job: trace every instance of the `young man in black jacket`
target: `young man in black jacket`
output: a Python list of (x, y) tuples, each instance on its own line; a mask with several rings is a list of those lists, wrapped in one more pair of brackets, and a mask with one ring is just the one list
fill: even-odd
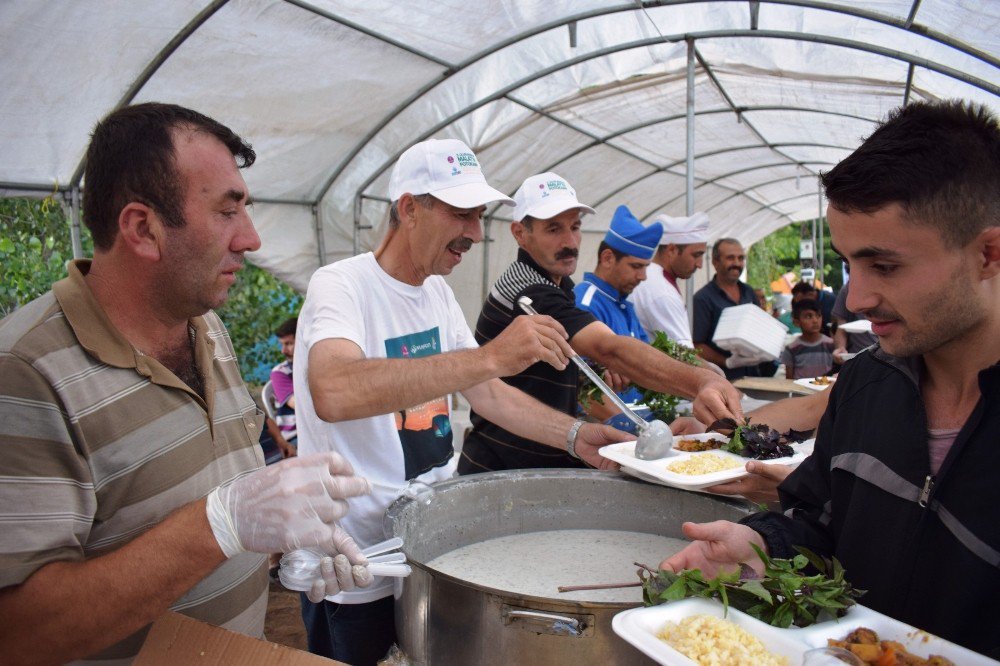
[(820, 425), (816, 451), (778, 487), (785, 513), (757, 513), (738, 523), (685, 524), (685, 533), (696, 542), (661, 564), (665, 569), (700, 568), (709, 576), (738, 562), (761, 565), (747, 544), (756, 543), (775, 557), (793, 556), (797, 545), (840, 559), (853, 585), (866, 591), (862, 604), (995, 658), (1000, 656), (1000, 555), (1000, 439), (1000, 154), (1000, 123), (984, 107), (957, 102), (912, 105), (896, 111), (853, 154), (824, 176), (832, 242), (852, 268), (848, 307), (870, 319), (880, 344), (845, 364)]

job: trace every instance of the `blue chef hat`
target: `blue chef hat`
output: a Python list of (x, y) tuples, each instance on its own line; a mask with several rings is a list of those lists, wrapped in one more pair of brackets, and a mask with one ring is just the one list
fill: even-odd
[(645, 228), (626, 206), (621, 205), (615, 211), (608, 231), (604, 239), (609, 246), (620, 252), (646, 260), (652, 259), (663, 233), (663, 225), (657, 221)]

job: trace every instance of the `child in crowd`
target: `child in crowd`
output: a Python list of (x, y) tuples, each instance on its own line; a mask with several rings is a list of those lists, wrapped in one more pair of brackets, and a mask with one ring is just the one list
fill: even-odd
[(793, 303), (792, 309), (793, 323), (802, 330), (801, 335), (790, 342), (783, 352), (781, 359), (785, 366), (787, 379), (795, 379), (817, 377), (829, 374), (834, 366), (833, 350), (835, 345), (831, 338), (821, 333), (823, 322), (819, 303), (811, 298)]

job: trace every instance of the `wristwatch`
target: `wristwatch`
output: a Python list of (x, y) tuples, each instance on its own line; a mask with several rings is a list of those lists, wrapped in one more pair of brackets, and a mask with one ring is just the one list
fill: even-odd
[(567, 451), (571, 457), (578, 459), (581, 457), (575, 452), (575, 443), (580, 429), (585, 422), (583, 419), (577, 419), (568, 431), (566, 440), (567, 446)]

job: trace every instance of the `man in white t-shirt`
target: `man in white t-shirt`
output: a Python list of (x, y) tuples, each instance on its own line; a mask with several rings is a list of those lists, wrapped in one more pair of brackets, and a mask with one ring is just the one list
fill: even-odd
[[(454, 475), (449, 395), (460, 390), (475, 410), (522, 436), (567, 451), (594, 466), (612, 467), (596, 453), (600, 446), (630, 438), (628, 434), (606, 426), (585, 423), (550, 408), (497, 378), (515, 374), (540, 360), (565, 369), (573, 352), (563, 327), (548, 316), (521, 316), (498, 338), (479, 348), (452, 291), (443, 279), (483, 235), (480, 218), (488, 202), (514, 202), (487, 184), (475, 154), (459, 140), (430, 140), (411, 147), (398, 159), (390, 181), (390, 220), (387, 235), (377, 250), (320, 268), (312, 277), (299, 319), (294, 373), (300, 455), (316, 451), (339, 451), (374, 486), (371, 495), (352, 502), (343, 526), (363, 548), (385, 539), (382, 514), (410, 480), (433, 483)], [(374, 664), (396, 640), (391, 580), (377, 578), (370, 587), (341, 593), (316, 605), (303, 598), (303, 616), (307, 626), (310, 651), (352, 664)]]
[(655, 219), (662, 224), (664, 231), (660, 244), (647, 271), (647, 279), (636, 287), (631, 296), (638, 318), (648, 337), (652, 340), (656, 330), (663, 330), (670, 339), (693, 348), (690, 320), (683, 295), (677, 280), (690, 278), (702, 265), (706, 248), (709, 219), (707, 215), (699, 212), (690, 217), (671, 218), (663, 214)]

